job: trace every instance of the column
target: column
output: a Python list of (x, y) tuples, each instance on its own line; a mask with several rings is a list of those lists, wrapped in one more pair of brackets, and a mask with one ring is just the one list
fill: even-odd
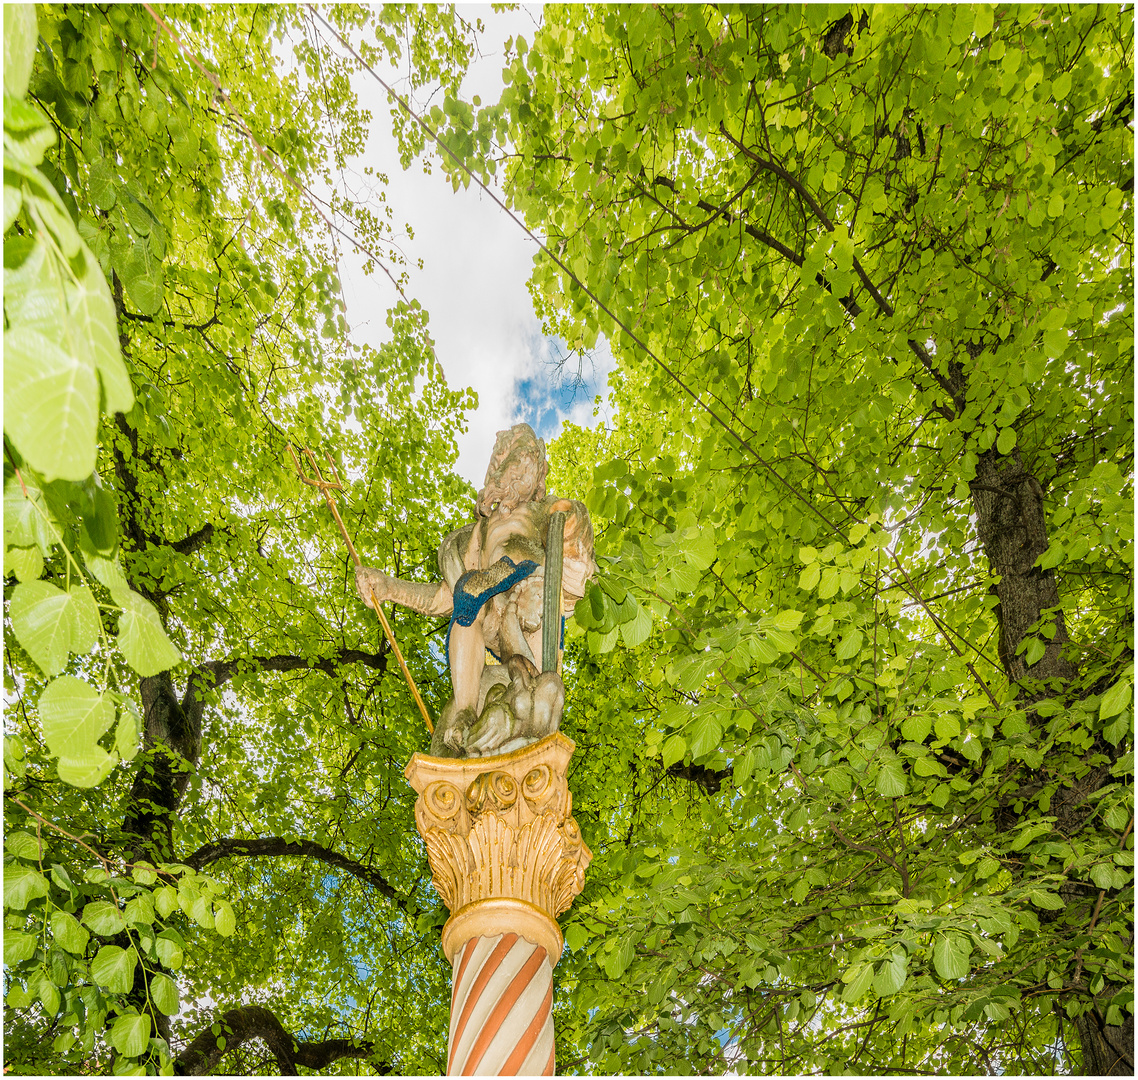
[(564, 943), (556, 920), (581, 890), (591, 855), (572, 816), (566, 771), (575, 744), (557, 732), (529, 746), (495, 757), (451, 759), (415, 754), (404, 773), (419, 795), (415, 809), (417, 829), (426, 843), (434, 885), (452, 913), (442, 932), (442, 945), (453, 971), (447, 1075), (553, 1075), (555, 1060), (552, 1008), (552, 969), (560, 957)]

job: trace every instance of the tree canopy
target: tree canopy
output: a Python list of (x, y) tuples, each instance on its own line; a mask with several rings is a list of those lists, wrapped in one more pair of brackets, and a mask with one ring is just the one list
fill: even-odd
[[(609, 429), (567, 428), (551, 447), (550, 491), (588, 498), (603, 571), (569, 624), (566, 658), (575, 815), (595, 856), (583, 892), (562, 921), (568, 948), (554, 975), (559, 1070), (569, 1072), (1133, 1073), (1132, 13), (1102, 7), (794, 7), (545, 7), (534, 41), (510, 41), (500, 102), (463, 102), (460, 80), (478, 32), (449, 11), (334, 8), (331, 23), (369, 44), (364, 62), (403, 52), (416, 85), (441, 82), (446, 102), (431, 111), (455, 185), (500, 175), (514, 213), (545, 240), (530, 286), (547, 331), (586, 353), (605, 334), (616, 358)], [(286, 444), (330, 451), (345, 485), (346, 522), (365, 561), (430, 581), (437, 538), (470, 516), (473, 492), (450, 471), (469, 393), (446, 386), (418, 305), (395, 301), (383, 350), (358, 348), (347, 335), (334, 268), (340, 244), (357, 244), (407, 292), (386, 210), (323, 195), (368, 124), (346, 81), (353, 63), (308, 9), (73, 7), (5, 10), (5, 296), (6, 1062), (15, 1072), (442, 1071), (450, 979), (437, 942), (446, 911), (432, 891), (401, 768), (426, 735), (381, 635), (349, 588), (349, 563), (319, 501), (294, 475)], [(396, 613), (395, 631), (435, 715), (448, 691), (435, 626)], [(406, 164), (431, 142), (394, 104)]]

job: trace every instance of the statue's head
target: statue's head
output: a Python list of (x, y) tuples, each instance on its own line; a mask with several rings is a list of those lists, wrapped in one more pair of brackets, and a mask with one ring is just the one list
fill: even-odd
[(538, 438), (529, 424), (521, 423), (507, 430), (498, 432), (483, 488), (478, 494), (477, 509), (480, 515), (489, 516), (496, 507), (508, 512), (525, 502), (545, 499), (545, 478), (548, 470), (544, 441)]

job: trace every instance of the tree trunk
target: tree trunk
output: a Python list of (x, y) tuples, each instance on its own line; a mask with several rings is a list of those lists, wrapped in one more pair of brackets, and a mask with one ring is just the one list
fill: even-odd
[[(993, 447), (979, 457), (975, 479), (970, 483), (979, 537), (993, 573), (1001, 577), (995, 589), (999, 602), (996, 615), (1000, 630), (999, 657), (1010, 680), (1021, 685), (1025, 679), (1058, 679), (1067, 682), (1076, 677), (1078, 668), (1060, 654), (1069, 639), (1060, 605), (1054, 570), (1037, 568), (1034, 563), (1048, 547), (1043, 491), (1037, 479), (1025, 469), (1018, 448), (1008, 455), (1000, 455)], [(1025, 655), (1016, 653), (1029, 628), (1049, 609), (1053, 609), (1051, 639), (1041, 632), (1038, 636), (1046, 647), (1042, 657), (1029, 667)], [(1031, 692), (1027, 700), (1036, 700), (1045, 693)]]
[[(995, 612), (999, 628), (999, 656), (1008, 678), (1020, 685), (1020, 697), (1025, 705), (1060, 692), (1078, 676), (1078, 668), (1061, 654), (1069, 639), (1061, 609), (1054, 570), (1036, 568), (1035, 561), (1049, 547), (1042, 486), (1025, 468), (1018, 448), (1008, 455), (1001, 455), (993, 448), (980, 456), (971, 486), (979, 537), (993, 573), (1001, 577), (995, 588), (999, 603)], [(1134, 1075), (1133, 1027), (1125, 1025), (1107, 1026), (1097, 1009), (1073, 1020), (1082, 1045), (1083, 1075)], [(1111, 779), (1109, 764), (1090, 771), (1074, 789), (1058, 792), (1052, 807), (1064, 832), (1076, 833), (1087, 813), (1080, 809), (1089, 795)], [(1052, 636), (1037, 631), (1035, 636), (1046, 646), (1043, 655), (1031, 666), (1018, 648), (1031, 626), (1051, 611)], [(1025, 680), (1049, 680), (1049, 687), (1024, 687)]]
[(1096, 1010), (1075, 1019), (1074, 1024), (1079, 1034), (1082, 1047), (1084, 1075), (1117, 1076), (1134, 1076), (1134, 1033), (1132, 1025), (1107, 1026)]
[(200, 756), (202, 710), (191, 687), (186, 700), (178, 702), (169, 671), (141, 680), (140, 688), (144, 714), (143, 763), (137, 768), (129, 797), (123, 830), (129, 838), (129, 860), (169, 861), (173, 859), (172, 821), (188, 786), (191, 770)]

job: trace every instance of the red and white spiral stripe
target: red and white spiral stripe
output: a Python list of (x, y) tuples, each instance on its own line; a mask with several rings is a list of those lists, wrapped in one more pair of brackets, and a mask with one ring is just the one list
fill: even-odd
[(448, 1076), (487, 1075), (553, 1075), (555, 1063), (554, 1031), (552, 1013), (552, 968), (545, 949), (511, 932), (491, 937), (472, 937), (454, 956), (450, 1030), (448, 1054)]

